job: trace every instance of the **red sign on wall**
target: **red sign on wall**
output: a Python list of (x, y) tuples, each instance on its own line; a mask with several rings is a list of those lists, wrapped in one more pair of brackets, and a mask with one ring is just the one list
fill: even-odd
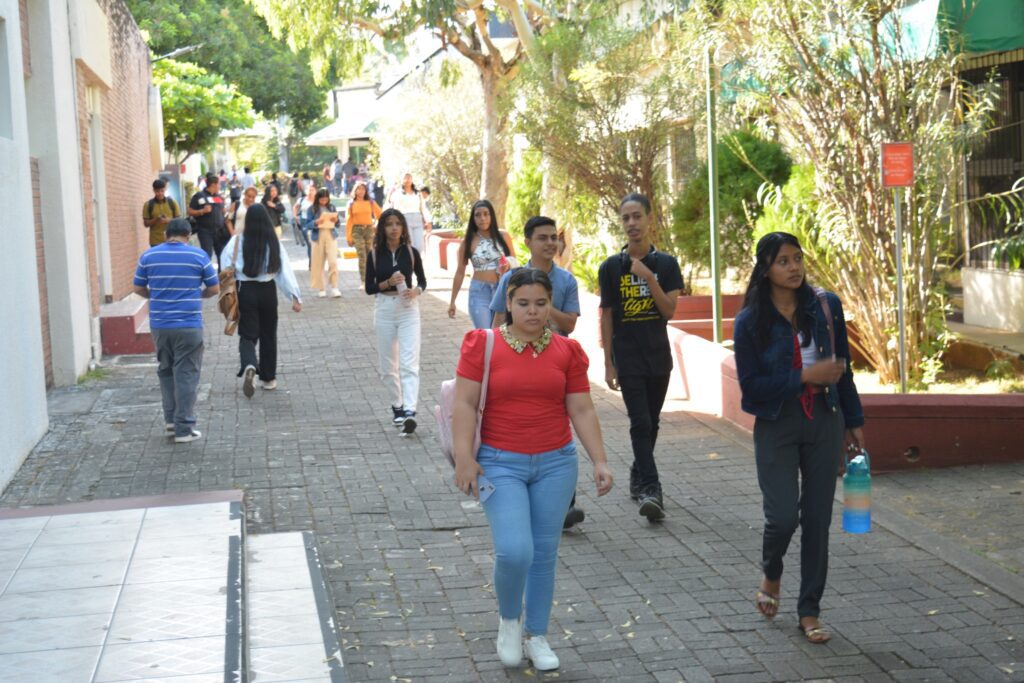
[(881, 151), (882, 163), (882, 180), (884, 188), (899, 187), (911, 187), (914, 182), (914, 155), (912, 143), (898, 142), (900, 143), (882, 143)]

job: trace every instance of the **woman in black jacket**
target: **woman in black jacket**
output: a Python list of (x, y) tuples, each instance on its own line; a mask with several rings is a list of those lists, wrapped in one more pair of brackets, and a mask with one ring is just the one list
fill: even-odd
[(267, 209), (275, 232), (279, 240), (282, 236), (282, 220), (285, 210), (284, 205), (279, 196), (280, 192), (277, 183), (272, 181), (266, 188), (261, 202)]

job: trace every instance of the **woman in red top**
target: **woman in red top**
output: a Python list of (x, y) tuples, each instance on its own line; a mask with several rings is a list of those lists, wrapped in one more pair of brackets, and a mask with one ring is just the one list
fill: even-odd
[(465, 493), (480, 497), (490, 525), (495, 549), (494, 583), (501, 613), (496, 650), (505, 666), (518, 666), (522, 658), (523, 603), (525, 594), (526, 652), (537, 670), (557, 669), (559, 662), (546, 640), (554, 587), (555, 563), (564, 518), (577, 482), (577, 457), (570, 422), (591, 459), (599, 497), (610, 491), (613, 481), (603, 445), (599, 422), (589, 393), (588, 360), (578, 342), (551, 333), (547, 325), (553, 287), (547, 275), (538, 269), (522, 268), (512, 275), (508, 283), (507, 322), (496, 330), (478, 453), (473, 452), (474, 430), (482, 382), (487, 330), (474, 330), (465, 335), (457, 372), (453, 427), (457, 487)]

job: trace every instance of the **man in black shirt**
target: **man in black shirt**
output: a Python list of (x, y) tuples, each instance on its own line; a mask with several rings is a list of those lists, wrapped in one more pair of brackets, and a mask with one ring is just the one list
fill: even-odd
[(202, 249), (213, 259), (214, 255), (218, 254), (218, 264), (220, 251), (228, 239), (225, 226), (223, 198), (219, 195), (219, 179), (213, 172), (206, 175), (206, 187), (192, 196), (187, 214), (195, 219), (195, 231), (197, 235)]
[(673, 364), (666, 323), (672, 317), (683, 282), (677, 260), (672, 256), (656, 250), (649, 236), (651, 205), (646, 197), (635, 193), (625, 196), (620, 205), (620, 215), (628, 241), (621, 252), (610, 257), (601, 264), (599, 272), (602, 341), (605, 355), (606, 382), (612, 390), (621, 390), (630, 420), (630, 433), (634, 458), (630, 473), (630, 494), (639, 504), (639, 513), (653, 522), (665, 517), (662, 491), (654, 458), (661, 409), (665, 399)]

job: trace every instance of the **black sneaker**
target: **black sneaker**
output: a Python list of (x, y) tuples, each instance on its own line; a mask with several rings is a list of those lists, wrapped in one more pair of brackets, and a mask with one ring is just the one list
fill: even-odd
[(405, 410), (400, 406), (399, 407), (391, 406), (391, 410), (393, 411), (393, 415), (392, 424), (397, 427), (402, 426), (406, 419)]
[(409, 410), (404, 410), (404, 420), (402, 423), (402, 433), (405, 435), (410, 435), (415, 431), (417, 424), (415, 417), (415, 411)]
[(650, 487), (640, 496), (639, 503), (639, 515), (647, 517), (649, 522), (656, 522), (665, 518), (665, 511), (661, 491), (654, 487)]
[(575, 506), (571, 506), (568, 510), (564, 520), (563, 528), (564, 530), (569, 529), (585, 520), (585, 514), (583, 510)]
[(637, 472), (634, 468), (630, 470), (629, 487), (630, 498), (634, 501), (639, 501), (641, 494), (641, 487), (639, 481)]

